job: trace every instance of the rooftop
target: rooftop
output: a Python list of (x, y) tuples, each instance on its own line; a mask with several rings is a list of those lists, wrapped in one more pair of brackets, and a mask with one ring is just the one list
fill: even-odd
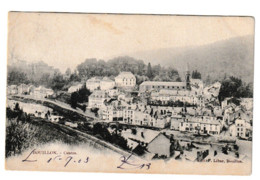
[(121, 78), (126, 77), (136, 77), (130, 72), (124, 72), (126, 71), (122, 72), (115, 78), (120, 78), (123, 77)]
[(147, 81), (143, 82), (140, 86), (145, 85), (149, 85), (164, 86), (186, 86), (186, 83), (184, 82), (169, 82), (155, 81)]

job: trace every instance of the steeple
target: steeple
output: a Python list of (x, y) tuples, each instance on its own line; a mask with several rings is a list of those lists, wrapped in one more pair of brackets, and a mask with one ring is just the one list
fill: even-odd
[(187, 90), (191, 90), (190, 81), (190, 76), (189, 65), (187, 62), (186, 69), (186, 77), (185, 75), (186, 88)]

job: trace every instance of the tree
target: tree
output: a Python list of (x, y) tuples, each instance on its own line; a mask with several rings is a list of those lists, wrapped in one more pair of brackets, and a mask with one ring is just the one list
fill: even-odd
[(51, 88), (54, 90), (62, 90), (66, 84), (67, 83), (66, 81), (60, 73), (55, 73), (51, 81)]
[(201, 79), (201, 73), (196, 70), (194, 71), (192, 71), (192, 79)]
[(88, 98), (91, 93), (86, 87), (84, 84), (82, 88), (78, 90), (79, 98), (78, 102), (83, 103), (84, 102), (88, 102)]
[(71, 69), (69, 68), (67, 68), (66, 72), (65, 70), (65, 75), (68, 77), (72, 76), (71, 75)]
[(247, 84), (243, 83), (241, 79), (232, 76), (230, 77), (225, 79), (221, 82), (221, 86), (218, 98), (219, 98), (220, 102), (222, 102), (225, 98), (230, 97), (237, 98), (241, 98), (252, 97), (253, 94), (252, 89), (251, 87), (250, 89), (250, 84)]
[(75, 109), (77, 106), (77, 104), (79, 100), (79, 96), (78, 92), (73, 92), (71, 95), (70, 104), (71, 102), (71, 107)]
[(153, 76), (152, 69), (150, 62), (148, 63), (147, 72), (147, 76), (150, 80)]
[(19, 72), (19, 70), (15, 69), (9, 72), (8, 73), (7, 81), (9, 85), (15, 84), (17, 85), (23, 83), (27, 84), (28, 82), (29, 84), (29, 81), (26, 74), (23, 72)]

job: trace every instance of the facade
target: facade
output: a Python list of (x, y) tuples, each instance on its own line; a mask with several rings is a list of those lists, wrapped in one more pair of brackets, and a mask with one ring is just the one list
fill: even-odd
[(216, 118), (216, 117), (203, 116), (200, 116), (196, 117), (191, 117), (187, 118), (183, 121), (179, 123), (179, 130), (183, 132), (188, 132), (198, 134), (204, 134), (219, 135), (221, 131), (221, 124)]
[(141, 92), (143, 92), (155, 90), (157, 91), (165, 89), (166, 90), (174, 90), (178, 91), (191, 90), (191, 84), (190, 73), (187, 66), (187, 68), (185, 78), (185, 82), (172, 82), (154, 81), (146, 81), (141, 84), (140, 83), (139, 90)]
[(246, 108), (246, 110), (249, 110), (253, 109), (253, 98), (241, 98), (241, 100), (240, 104)]
[(106, 121), (110, 122), (117, 121), (123, 121), (123, 111), (122, 107), (116, 107), (112, 105), (107, 106), (103, 107), (100, 110), (101, 118)]
[(184, 82), (167, 82), (151, 81), (146, 81), (141, 84), (140, 83), (139, 91), (142, 92), (154, 90), (157, 90), (158, 91), (162, 89), (175, 90), (185, 90), (186, 88), (186, 83)]
[(107, 77), (104, 77), (100, 82), (100, 89), (103, 90), (109, 90), (114, 88), (115, 86), (115, 81), (113, 81)]
[(32, 95), (33, 94), (36, 87), (34, 85), (30, 85), (28, 88), (28, 94)]
[(158, 91), (160, 92), (152, 92), (151, 95), (151, 101), (159, 101), (163, 104), (166, 104), (170, 102), (170, 101), (175, 102), (180, 101), (178, 102), (188, 103), (192, 105), (197, 105), (202, 106), (203, 104), (203, 97), (201, 96), (195, 96), (195, 95), (192, 91), (180, 90), (170, 90), (162, 89)]
[(252, 125), (251, 127), (250, 123), (246, 122), (247, 121), (241, 118), (237, 118), (239, 119), (236, 119), (234, 124), (230, 126), (229, 130), (230, 136), (234, 137), (238, 137), (242, 138), (247, 139), (252, 137)]
[(54, 94), (54, 91), (51, 89), (46, 88), (42, 86), (37, 87), (39, 88), (35, 88), (32, 94), (34, 98), (36, 98), (40, 99), (45, 98)]
[(56, 122), (55, 123), (59, 122), (62, 118), (62, 116), (56, 115), (51, 115), (47, 118), (52, 122)]
[(89, 89), (92, 93), (95, 89), (96, 90), (100, 89), (100, 84), (101, 78), (97, 77), (93, 77), (91, 78), (86, 81), (86, 88)]
[(99, 90), (95, 90), (89, 97), (88, 106), (90, 108), (101, 108), (104, 104), (105, 100), (108, 100), (108, 96), (106, 92), (104, 91)]
[(122, 88), (134, 88), (136, 84), (136, 77), (130, 72), (122, 72), (116, 77), (115, 78), (115, 82), (117, 87)]
[(191, 79), (191, 90), (195, 92), (196, 95), (203, 95), (204, 84), (202, 80), (200, 79)]
[(182, 123), (184, 119), (185, 118), (181, 116), (183, 115), (173, 115), (171, 116), (170, 129), (175, 130), (179, 130), (179, 125), (181, 121)]
[(18, 89), (17, 85), (11, 85), (7, 87), (7, 94), (14, 95), (18, 94)]
[(25, 84), (21, 84), (17, 87), (18, 89), (18, 94), (22, 95), (30, 93), (29, 92), (29, 88), (28, 90), (29, 86)]
[(112, 88), (114, 89), (110, 89), (106, 90), (106, 94), (107, 93), (109, 97), (115, 97), (119, 95), (119, 93), (118, 89)]

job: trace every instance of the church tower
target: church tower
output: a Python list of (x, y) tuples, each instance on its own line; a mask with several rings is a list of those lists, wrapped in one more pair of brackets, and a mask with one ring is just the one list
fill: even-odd
[(186, 71), (185, 80), (186, 84), (186, 88), (187, 90), (191, 90), (190, 79), (190, 73), (189, 68), (189, 64), (187, 63)]

